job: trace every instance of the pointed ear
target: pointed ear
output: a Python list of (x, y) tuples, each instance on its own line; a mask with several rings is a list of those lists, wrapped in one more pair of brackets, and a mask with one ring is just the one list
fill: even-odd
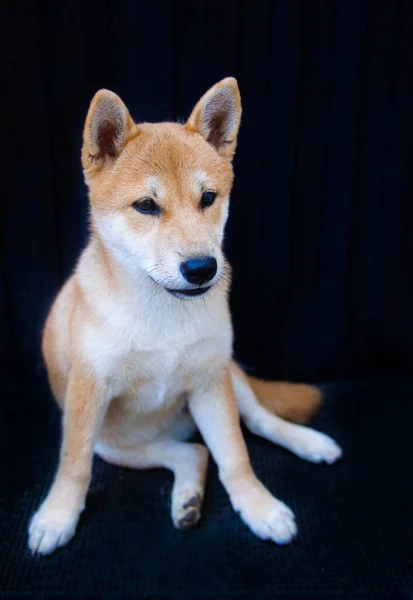
[(97, 92), (91, 102), (85, 123), (83, 135), (82, 162), (85, 171), (93, 168), (98, 170), (106, 164), (111, 164), (118, 156), (128, 140), (137, 129), (125, 105), (117, 95), (108, 90), (102, 89)]
[(187, 130), (201, 134), (205, 140), (213, 146), (221, 157), (231, 160), (235, 151), (237, 137), (241, 116), (241, 100), (237, 82), (234, 78), (229, 77), (214, 85), (199, 101), (193, 110), (185, 126)]

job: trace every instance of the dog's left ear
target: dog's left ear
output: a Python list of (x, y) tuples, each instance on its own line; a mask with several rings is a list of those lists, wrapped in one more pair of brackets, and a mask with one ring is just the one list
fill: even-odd
[(241, 116), (241, 102), (240, 95), (236, 79), (229, 77), (219, 82), (209, 89), (206, 93), (199, 101), (193, 110), (185, 126), (187, 130), (201, 134), (204, 139), (214, 147), (220, 156), (230, 161), (235, 153), (237, 137)]
[(123, 101), (114, 93), (109, 90), (101, 89), (95, 95), (91, 102), (84, 127), (82, 153), (82, 162), (85, 175), (90, 175), (104, 169), (111, 168), (130, 138), (136, 133), (137, 129)]

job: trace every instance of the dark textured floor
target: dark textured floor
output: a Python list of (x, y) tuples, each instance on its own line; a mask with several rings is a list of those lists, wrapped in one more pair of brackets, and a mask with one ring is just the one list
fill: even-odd
[(1, 525), (0, 598), (105, 598), (128, 599), (243, 598), (396, 599), (413, 598), (413, 382), (386, 379), (330, 384), (325, 386), (326, 406), (313, 425), (336, 438), (345, 451), (341, 463), (330, 467), (309, 464), (258, 438), (247, 435), (251, 458), (257, 473), (267, 486), (295, 511), (299, 529), (298, 541), (288, 547), (279, 547), (256, 539), (235, 514), (211, 464), (202, 521), (196, 530), (180, 533), (170, 524), (169, 507), (172, 476), (166, 471), (130, 471), (109, 466), (96, 458), (92, 485), (76, 537), (62, 550), (48, 558), (33, 558), (27, 549), (26, 531), (29, 518), (48, 488), (56, 465), (59, 435), (59, 416), (44, 385), (17, 390), (3, 390), (0, 405), (1, 480)]

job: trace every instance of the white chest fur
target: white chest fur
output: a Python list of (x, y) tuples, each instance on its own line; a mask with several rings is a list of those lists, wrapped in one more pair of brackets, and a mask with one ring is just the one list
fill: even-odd
[(101, 295), (98, 301), (102, 327), (87, 326), (82, 334), (84, 352), (89, 357), (93, 357), (93, 368), (98, 379), (104, 381), (112, 397), (120, 395), (129, 390), (139, 395), (142, 412), (154, 410), (172, 402), (178, 397), (211, 378), (230, 359), (232, 344), (232, 330), (226, 298), (219, 290), (212, 290), (209, 299), (186, 302), (169, 296), (164, 292), (153, 297), (150, 303), (144, 298), (133, 299), (129, 296)]

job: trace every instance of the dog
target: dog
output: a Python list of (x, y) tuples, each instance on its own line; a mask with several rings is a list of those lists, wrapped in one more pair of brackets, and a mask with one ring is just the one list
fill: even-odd
[[(58, 469), (51, 489), (29, 524), (29, 546), (32, 552), (43, 556), (66, 544), (74, 535), (90, 483), (93, 453), (112, 464), (130, 468), (164, 467), (174, 472), (171, 507), (172, 523), (181, 530), (194, 526), (200, 518), (209, 450), (217, 463), (220, 480), (228, 493), (233, 507), (256, 536), (281, 544), (289, 543), (298, 533), (292, 511), (266, 489), (253, 472), (240, 426), (240, 416), (251, 431), (310, 461), (332, 463), (341, 456), (341, 448), (329, 437), (303, 425), (322, 404), (319, 390), (303, 384), (265, 382), (247, 376), (232, 359), (233, 334), (228, 299), (230, 269), (222, 250), (233, 177), (232, 163), (241, 116), (241, 101), (236, 79), (227, 78), (217, 83), (199, 100), (186, 123), (135, 124), (122, 100), (110, 90), (98, 90), (91, 103), (83, 129), (82, 164), (90, 201), (90, 239), (74, 271), (57, 296), (44, 326), (42, 350), (53, 395), (63, 411), (63, 437)], [(198, 428), (207, 446), (187, 442)]]

